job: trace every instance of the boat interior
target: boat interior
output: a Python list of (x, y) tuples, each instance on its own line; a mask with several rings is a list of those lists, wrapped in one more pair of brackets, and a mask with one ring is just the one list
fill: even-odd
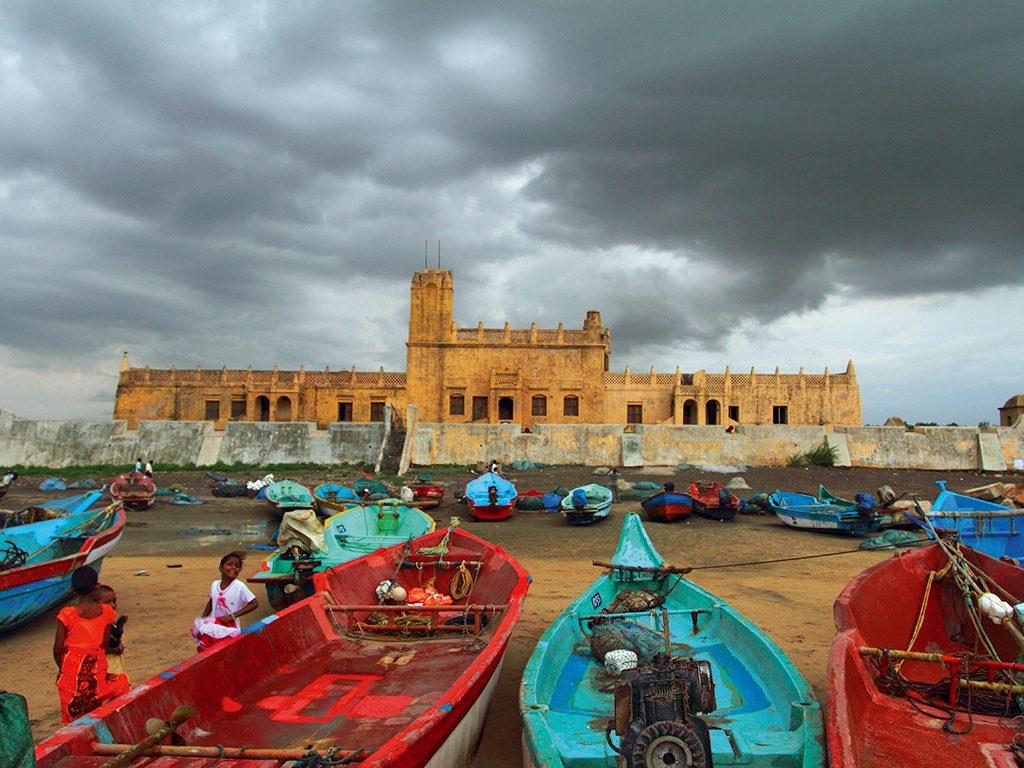
[[(948, 682), (968, 675), (985, 681), (1011, 681), (1013, 673), (989, 670), (980, 661), (987, 657), (986, 644), (990, 643), (1000, 661), (1014, 663), (1023, 650), (1009, 630), (984, 618), (985, 641), (978, 634), (960, 588), (949, 575), (948, 560), (937, 546), (909, 557), (898, 557), (861, 576), (845, 605), (837, 601), (836, 612), (840, 633), (831, 657), (837, 687), (834, 704), (849, 733), (850, 744), (862, 767), (906, 764), (909, 743), (922, 754), (942, 755), (947, 765), (1002, 765), (997, 756), (1011, 738), (1013, 720), (1022, 713), (1015, 697), (997, 696), (994, 703), (1005, 710), (995, 717), (984, 713), (981, 694), (963, 692)], [(967, 559), (974, 562), (1000, 586), (991, 588), (1017, 603), (1024, 599), (1024, 570), (964, 549)], [(963, 700), (949, 732), (942, 725), (949, 719), (951, 695)], [(992, 762), (977, 763), (983, 751), (991, 749)], [(904, 652), (931, 656), (930, 660), (901, 657)], [(959, 657), (969, 659), (965, 665), (950, 667), (948, 662)], [(886, 652), (883, 656), (866, 656), (867, 648)]]
[[(808, 732), (804, 725), (817, 717), (818, 706), (809, 689), (797, 682), (765, 637), (727, 605), (683, 579), (670, 591), (663, 610), (616, 614), (616, 620), (631, 621), (664, 635), (668, 626), (671, 654), (691, 657), (711, 663), (717, 707), (711, 714), (698, 714), (708, 725), (714, 765), (801, 766), (799, 757)], [(595, 613), (615, 599), (619, 585), (605, 578), (575, 604), (571, 612), (552, 628), (540, 669), (550, 660), (551, 677), (542, 673), (531, 679), (538, 713), (547, 738), (564, 766), (579, 768), (603, 768), (616, 759), (617, 734), (606, 735), (606, 726), (614, 711), (613, 683), (617, 680), (591, 652), (589, 636)]]
[[(474, 660), (485, 652), (521, 576), (509, 561), (479, 547), (460, 547), (453, 536), (442, 554), (409, 552), (405, 547), (375, 552), (356, 565), (315, 575), (318, 595), (269, 617), (235, 638), (162, 673), (158, 685), (148, 684), (136, 688), (111, 711), (105, 707), (64, 730), (76, 735), (41, 762), (42, 767), (83, 768), (100, 765), (110, 757), (96, 754), (93, 742), (134, 744), (144, 737), (147, 718), (167, 718), (180, 705), (191, 705), (195, 712), (177, 731), (186, 745), (299, 750), (341, 748), (336, 758), (359, 749), (372, 753), (446, 698), (454, 698), (453, 687)], [(429, 584), (442, 593), (462, 594), (450, 607), (379, 606), (374, 588), (387, 577), (411, 590)], [(259, 766), (259, 760), (245, 760), (247, 768)], [(200, 765), (199, 758), (177, 762)]]

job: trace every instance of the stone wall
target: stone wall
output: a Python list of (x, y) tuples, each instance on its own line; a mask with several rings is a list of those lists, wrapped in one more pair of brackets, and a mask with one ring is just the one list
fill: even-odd
[(254, 464), (310, 462), (326, 464), (337, 463), (374, 464), (383, 439), (384, 423), (337, 423), (318, 431), (314, 423), (229, 423), (225, 431), (215, 431), (211, 422), (143, 421), (137, 430), (128, 430), (125, 421), (56, 421), (19, 419), (12, 412), (0, 410), (0, 466), (25, 465), (60, 467), (79, 465), (120, 464), (130, 467), (138, 456), (151, 461), (157, 466), (240, 462)]
[[(558, 464), (648, 466), (671, 466), (676, 464), (782, 466), (795, 454), (815, 448), (825, 441), (844, 446), (851, 466), (931, 469), (935, 470), (1010, 469), (1024, 456), (1024, 426), (1009, 428), (928, 427), (912, 430), (896, 427), (741, 426), (730, 432), (718, 426), (632, 425), (536, 425), (527, 433), (516, 424), (442, 424), (421, 422), (410, 418), (402, 465), (471, 464), (495, 458), (505, 463), (520, 460)], [(124, 421), (56, 421), (21, 419), (0, 409), (0, 467), (18, 464), (55, 467), (95, 464), (132, 464), (137, 456), (160, 464), (268, 463), (375, 463), (385, 436), (383, 423), (336, 423), (319, 430), (314, 423), (229, 423), (224, 431), (215, 431), (211, 422), (142, 421), (137, 430), (128, 430)]]

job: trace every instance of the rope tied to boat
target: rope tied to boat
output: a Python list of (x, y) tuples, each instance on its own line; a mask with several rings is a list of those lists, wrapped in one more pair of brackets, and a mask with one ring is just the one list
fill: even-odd
[(0, 551), (0, 571), (6, 570), (18, 567), (26, 563), (28, 558), (28, 553), (13, 542), (8, 542), (5, 548)]
[(449, 593), (452, 598), (456, 600), (461, 600), (468, 597), (473, 591), (481, 565), (480, 563), (476, 563), (475, 568), (476, 574), (471, 573), (467, 567), (465, 561), (462, 561), (452, 578), (449, 584)]
[(438, 545), (431, 547), (422, 547), (418, 550), (418, 554), (431, 555), (438, 555), (440, 559), (448, 552), (447, 545), (452, 532), (459, 524), (458, 518), (453, 517), (441, 541)]

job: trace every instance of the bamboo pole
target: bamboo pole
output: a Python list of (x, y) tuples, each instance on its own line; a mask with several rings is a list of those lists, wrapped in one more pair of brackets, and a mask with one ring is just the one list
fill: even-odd
[(1024, 517), (1024, 510), (992, 510), (986, 511), (982, 510), (966, 511), (938, 511), (932, 510), (923, 513), (931, 521), (937, 518), (956, 519), (986, 519), (1009, 518), (1020, 518)]
[[(268, 760), (276, 760), (281, 762), (297, 760), (308, 754), (309, 750), (237, 747), (195, 746), (179, 746), (153, 745), (140, 752), (135, 752), (132, 756), (157, 757), (181, 757)], [(125, 744), (112, 744), (92, 743), (93, 754), (102, 755), (122, 755), (133, 749), (133, 745)], [(336, 751), (332, 759), (346, 759), (350, 762), (361, 762), (364, 750)]]
[(490, 611), (500, 612), (508, 608), (510, 604), (466, 605), (453, 604), (444, 606), (410, 605), (325, 605), (324, 610), (331, 612), (353, 612), (360, 611), (392, 613), (397, 612), (408, 612), (412, 613), (435, 612), (470, 613)]
[(125, 749), (110, 760), (103, 763), (99, 768), (118, 768), (126, 764), (147, 750), (157, 745), (165, 738), (171, 734), (195, 712), (191, 707), (186, 705), (175, 708), (169, 721), (155, 733), (147, 737), (134, 745), (122, 745)]
[(656, 567), (634, 566), (616, 564), (594, 560), (592, 564), (599, 567), (616, 570), (639, 572), (659, 574), (677, 574), (684, 575), (690, 573), (693, 569), (690, 567), (678, 567), (665, 565)]

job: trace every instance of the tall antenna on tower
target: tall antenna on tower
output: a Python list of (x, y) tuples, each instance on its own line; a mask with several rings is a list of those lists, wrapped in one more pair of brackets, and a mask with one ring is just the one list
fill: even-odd
[(428, 241), (429, 240), (425, 239), (424, 244), (424, 270), (428, 269), (427, 259), (428, 261)]
[(437, 242), (437, 252), (438, 268), (440, 271), (441, 265), (441, 243), (440, 238)]

